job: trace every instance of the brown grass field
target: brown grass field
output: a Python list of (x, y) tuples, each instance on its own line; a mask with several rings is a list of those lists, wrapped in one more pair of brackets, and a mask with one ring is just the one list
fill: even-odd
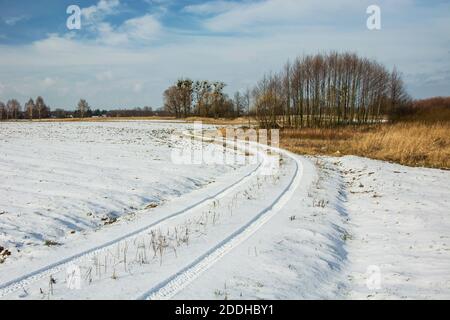
[(356, 127), (347, 127), (328, 129), (300, 129), (296, 130), (288, 129), (282, 131), (280, 135), (280, 146), (296, 153), (312, 155), (330, 155), (334, 156), (353, 155), (394, 162), (410, 166), (421, 166), (445, 169), (450, 169), (450, 122), (431, 123), (409, 122), (411, 123), (383, 124), (374, 126)]

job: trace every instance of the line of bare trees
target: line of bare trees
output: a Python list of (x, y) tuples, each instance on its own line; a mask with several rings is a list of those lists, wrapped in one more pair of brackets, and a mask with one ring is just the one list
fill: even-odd
[(5, 104), (0, 101), (0, 120), (10, 120), (27, 119), (31, 120), (36, 119), (46, 119), (52, 117), (64, 117), (69, 114), (83, 118), (92, 116), (92, 112), (89, 105), (86, 100), (82, 99), (79, 102), (76, 110), (72, 112), (61, 109), (57, 109), (52, 112), (49, 106), (45, 102), (43, 98), (40, 95), (35, 101), (31, 98), (25, 103), (23, 109), (18, 99), (11, 99)]
[(253, 91), (253, 110), (261, 126), (267, 128), (280, 127), (321, 127), (345, 124), (365, 124), (380, 121), (393, 110), (411, 101), (406, 91), (400, 75), (395, 68), (391, 73), (381, 64), (373, 60), (362, 58), (352, 53), (339, 53), (333, 52), (328, 54), (309, 55), (297, 58), (293, 63), (286, 63), (282, 71), (276, 74), (266, 75), (256, 86)]
[(0, 120), (34, 119), (42, 119), (50, 117), (50, 109), (45, 103), (43, 98), (40, 96), (36, 98), (36, 101), (30, 98), (28, 102), (24, 106), (23, 111), (21, 105), (19, 101), (15, 99), (10, 99), (6, 104), (0, 101)]
[(235, 95), (234, 100), (229, 98), (224, 92), (226, 84), (218, 81), (214, 82), (206, 81), (193, 81), (189, 79), (179, 79), (177, 83), (168, 88), (164, 93), (164, 110), (174, 115), (178, 118), (191, 116), (212, 117), (216, 118), (221, 117), (235, 117), (241, 115), (246, 107), (247, 101), (244, 96), (239, 93)]
[(177, 117), (185, 117), (194, 115), (204, 117), (237, 117), (245, 114), (256, 117), (260, 125), (265, 128), (284, 127), (323, 127), (350, 124), (363, 124), (379, 122), (400, 108), (411, 103), (411, 99), (407, 93), (401, 76), (395, 68), (391, 71), (376, 61), (360, 57), (353, 53), (343, 53), (332, 52), (325, 54), (307, 55), (296, 59), (293, 63), (287, 62), (282, 71), (264, 76), (251, 91), (237, 92), (231, 100), (223, 91), (226, 85), (222, 82), (194, 81), (182, 78), (164, 92), (164, 110)]
[(103, 110), (97, 109), (93, 110), (89, 104), (85, 99), (80, 99), (75, 108), (75, 110), (67, 110), (59, 108), (52, 110), (47, 106), (42, 97), (38, 97), (35, 102), (31, 97), (24, 105), (23, 108), (17, 99), (11, 99), (6, 104), (0, 101), (0, 121), (5, 120), (28, 120), (53, 118), (57, 119), (70, 118), (112, 117), (148, 117), (158, 115), (163, 116), (167, 116), (170, 114), (166, 114), (162, 111), (155, 111), (149, 106), (143, 107), (114, 109), (110, 110)]

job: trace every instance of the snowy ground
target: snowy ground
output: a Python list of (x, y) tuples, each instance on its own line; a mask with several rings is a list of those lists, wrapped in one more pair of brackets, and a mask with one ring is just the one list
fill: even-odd
[(192, 166), (173, 164), (171, 160), (171, 149), (182, 144), (182, 140), (171, 141), (171, 135), (174, 131), (183, 129), (184, 124), (137, 122), (80, 123), (25, 123), (0, 123), (0, 245), (14, 252), (11, 258), (17, 257), (16, 250), (30, 250), (35, 251), (47, 241), (62, 243), (72, 240), (78, 234), (97, 229), (121, 217), (127, 217), (146, 207), (158, 206), (165, 202), (211, 183), (219, 176), (233, 172), (239, 166), (207, 165)]
[(192, 285), (174, 298), (182, 299), (199, 298), (226, 299), (450, 299), (450, 172), (432, 169), (413, 168), (357, 157), (350, 156), (341, 158), (311, 158), (306, 170), (316, 173), (306, 178), (305, 184), (298, 190), (296, 195), (274, 219), (252, 238), (213, 267)]
[[(350, 298), (358, 298), (385, 299), (389, 298), (402, 299), (408, 298), (419, 299), (450, 299), (450, 172), (432, 169), (413, 168), (355, 157), (345, 157), (338, 164), (345, 178), (348, 195), (347, 209), (350, 217), (349, 226), (350, 235), (347, 247), (350, 285), (348, 294)], [(366, 287), (367, 268), (372, 265), (378, 267), (381, 273), (380, 289), (370, 290)]]
[[(430, 169), (412, 168), (356, 157), (330, 158), (305, 158), (278, 150), (280, 168), (271, 176), (264, 175), (260, 164), (208, 165), (177, 165), (170, 160), (171, 149), (183, 147), (183, 139), (169, 140), (170, 135), (189, 128), (188, 124), (145, 122), (100, 123), (0, 123), (0, 245), (12, 253), (0, 266), (0, 297), (8, 299), (167, 299), (331, 299), (450, 298), (450, 172)], [(45, 246), (46, 239), (58, 242), (58, 246)], [(254, 155), (264, 149), (254, 147)]]

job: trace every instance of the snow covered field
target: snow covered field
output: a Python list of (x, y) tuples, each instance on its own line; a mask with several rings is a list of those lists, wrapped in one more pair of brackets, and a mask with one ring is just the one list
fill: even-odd
[[(190, 128), (187, 123), (137, 122), (67, 123), (0, 123), (0, 246), (9, 251), (0, 267), (0, 297), (7, 299), (168, 299), (293, 299), (336, 298), (341, 299), (450, 298), (450, 172), (430, 169), (412, 168), (356, 157), (330, 158), (305, 158), (280, 150), (272, 150), (280, 155), (279, 170), (270, 176), (262, 175), (262, 164), (215, 164), (179, 165), (171, 161), (171, 150), (185, 147), (183, 139), (170, 140), (171, 135)], [(252, 155), (237, 151), (243, 159)], [(253, 154), (264, 150), (255, 147)], [(219, 148), (209, 143), (208, 148)]]
[(28, 123), (0, 123), (0, 245), (7, 248), (27, 250), (30, 246), (39, 247), (47, 241), (62, 243), (69, 241), (79, 232), (93, 230), (112, 222), (117, 218), (135, 214), (138, 210), (160, 205), (164, 202), (213, 182), (217, 177), (234, 171), (238, 166), (208, 165), (185, 166), (173, 164), (171, 160), (171, 148), (183, 144), (182, 140), (171, 141), (170, 138), (175, 129), (181, 130), (186, 126), (178, 123), (122, 122), (94, 123)]

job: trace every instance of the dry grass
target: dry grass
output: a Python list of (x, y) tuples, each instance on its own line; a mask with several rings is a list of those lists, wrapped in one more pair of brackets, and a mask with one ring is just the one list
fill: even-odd
[(357, 155), (382, 160), (390, 161), (411, 166), (423, 166), (437, 168), (450, 169), (450, 122), (432, 124), (418, 123), (408, 123), (390, 124), (368, 127), (349, 127), (334, 129), (313, 129), (285, 130), (281, 133), (280, 142), (281, 146), (297, 153), (316, 155)]

